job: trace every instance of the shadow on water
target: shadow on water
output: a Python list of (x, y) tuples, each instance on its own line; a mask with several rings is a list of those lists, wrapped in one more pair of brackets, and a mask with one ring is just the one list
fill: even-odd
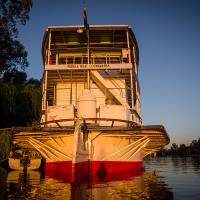
[[(169, 200), (173, 199), (173, 193), (169, 190), (167, 185), (161, 181), (160, 177), (156, 174), (147, 172), (137, 171), (133, 173), (133, 171), (128, 172), (124, 172), (116, 174), (108, 174), (104, 171), (103, 165), (101, 171), (95, 176), (89, 176), (85, 177), (74, 183), (58, 180), (53, 177), (45, 177), (43, 172), (39, 171), (12, 171), (8, 172), (4, 169), (0, 168), (1, 185), (0, 198), (3, 199), (49, 199), (82, 200), (95, 199), (99, 200), (122, 199), (133, 199), (140, 200), (138, 199), (165, 200)], [(69, 180), (65, 178), (64, 180)]]
[(6, 169), (0, 167), (0, 199), (2, 200), (3, 199), (7, 199), (7, 191), (6, 184), (6, 180), (8, 173)]

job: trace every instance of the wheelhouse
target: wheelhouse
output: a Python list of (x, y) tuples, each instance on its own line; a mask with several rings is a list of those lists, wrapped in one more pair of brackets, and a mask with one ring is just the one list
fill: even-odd
[(53, 120), (75, 118), (76, 114), (78, 100), (84, 89), (88, 89), (96, 98), (96, 118), (116, 118), (122, 120), (126, 120), (133, 121), (137, 124), (142, 124), (140, 109), (140, 91), (138, 79), (138, 48), (136, 39), (130, 26), (126, 25), (91, 25), (87, 31), (83, 26), (52, 26), (48, 27), (45, 33), (42, 46), (42, 51), (44, 67), (43, 81), (42, 122), (45, 122)]

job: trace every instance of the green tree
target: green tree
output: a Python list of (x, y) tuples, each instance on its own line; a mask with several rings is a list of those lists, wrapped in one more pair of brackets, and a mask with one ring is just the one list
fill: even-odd
[(179, 148), (178, 149), (178, 155), (187, 155), (187, 148), (185, 144), (180, 144)]
[(25, 25), (27, 20), (29, 19), (29, 12), (32, 6), (32, 0), (0, 0), (0, 77), (6, 71), (19, 68), (24, 69), (28, 66), (27, 55), (27, 53), (23, 45), (17, 40), (18, 32), (18, 25)]
[(0, 127), (22, 126), (31, 125), (32, 122), (39, 119), (40, 115), (41, 105), (41, 94), (40, 81), (33, 79), (26, 80), (27, 76), (25, 72), (19, 72), (15, 70), (11, 72), (6, 72), (3, 77), (0, 81), (0, 112), (1, 114)]
[(171, 147), (171, 151), (173, 155), (176, 155), (178, 151), (178, 145), (175, 143), (173, 143)]
[(199, 155), (200, 153), (200, 138), (197, 142), (197, 140), (192, 140), (191, 144), (190, 145), (190, 149), (191, 153), (195, 155)]

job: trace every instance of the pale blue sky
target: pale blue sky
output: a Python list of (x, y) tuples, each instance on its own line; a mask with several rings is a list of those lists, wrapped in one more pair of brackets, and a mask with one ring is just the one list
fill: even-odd
[[(139, 76), (141, 91), (141, 107), (143, 120), (145, 124), (163, 124), (168, 132), (172, 142), (188, 144), (193, 139), (198, 139), (200, 136), (200, 73), (200, 1), (196, 0), (103, 0), (87, 0), (87, 8), (88, 22), (91, 24), (127, 24), (131, 25), (138, 41), (140, 53)], [(21, 27), (20, 32), (20, 39), (27, 50), (30, 66), (27, 70), (28, 77), (41, 78), (43, 69), (41, 54), (41, 43), (44, 31), (48, 25), (78, 25), (83, 24), (83, 0), (33, 0), (33, 7), (30, 13), (30, 19), (25, 27)]]

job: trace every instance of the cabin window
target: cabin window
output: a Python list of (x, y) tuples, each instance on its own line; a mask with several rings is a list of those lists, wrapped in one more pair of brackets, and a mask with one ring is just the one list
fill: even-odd
[(83, 57), (83, 63), (86, 64), (88, 63), (88, 57)]
[(82, 57), (75, 57), (75, 64), (81, 64), (82, 62)]
[(66, 64), (74, 64), (74, 57), (73, 56), (70, 56), (66, 57)]
[(95, 57), (95, 64), (99, 64), (106, 63), (106, 57)]
[(111, 58), (110, 56), (110, 62), (111, 64), (116, 63), (120, 63), (121, 60), (120, 57), (116, 56), (112, 56)]
[(66, 63), (66, 59), (64, 57), (59, 59), (59, 64), (65, 64)]

